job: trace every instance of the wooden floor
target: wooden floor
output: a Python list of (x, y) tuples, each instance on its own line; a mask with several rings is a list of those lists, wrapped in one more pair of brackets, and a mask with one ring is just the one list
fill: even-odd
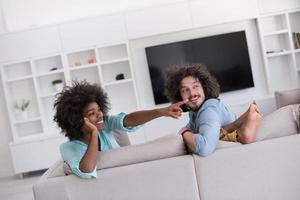
[(43, 173), (45, 171), (38, 171), (40, 172), (29, 173), (24, 175), (22, 180), (19, 176), (14, 176), (10, 177), (0, 178), (0, 199), (3, 200), (34, 200), (33, 192), (32, 191), (32, 187), (33, 185)]

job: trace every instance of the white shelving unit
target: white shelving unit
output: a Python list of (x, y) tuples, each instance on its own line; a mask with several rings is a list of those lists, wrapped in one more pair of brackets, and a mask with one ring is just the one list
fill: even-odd
[(133, 70), (131, 64), (127, 43), (123, 43), (119, 44), (115, 44), (107, 46), (97, 46), (90, 49), (86, 49), (74, 52), (69, 52), (66, 54), (67, 60), (67, 69), (70, 73), (70, 77), (69, 81), (76, 80), (86, 80), (92, 83), (101, 84), (107, 93), (111, 102), (111, 108), (112, 106), (111, 114), (116, 114), (120, 112), (131, 112), (136, 110), (138, 106), (137, 96), (135, 82), (133, 76)]
[(275, 90), (282, 90), (300, 86), (300, 49), (295, 44), (295, 40), (292, 33), (300, 33), (300, 10), (295, 10), (291, 11), (287, 11), (278, 13), (274, 13), (258, 17), (258, 24), (264, 60), (265, 70), (266, 74), (269, 93), (272, 95)]
[[(10, 145), (16, 174), (46, 168), (56, 160), (50, 162), (44, 155), (35, 153), (39, 158), (32, 158), (28, 152), (19, 149), (28, 148), (38, 152), (41, 150), (32, 148), (33, 145), (41, 149), (41, 141), (48, 150), (56, 152), (56, 156), (52, 156), (57, 160), (59, 157), (58, 146), (67, 139), (59, 134), (60, 130), (53, 121), (53, 117), (54, 113), (53, 106), (57, 92), (52, 85), (52, 81), (60, 79), (64, 85), (71, 85), (73, 80), (85, 80), (91, 83), (101, 84), (104, 88), (108, 95), (110, 100), (112, 109), (110, 114), (116, 114), (122, 112), (130, 112), (135, 111), (138, 107), (138, 103), (135, 82), (127, 42), (103, 46), (93, 46), (93, 47), (70, 52), (62, 52), (52, 55), (31, 58), (17, 62), (9, 63), (2, 63), (1, 68), (2, 78), (7, 108), (9, 113), (10, 123), (13, 135), (13, 141)], [(28, 118), (23, 118), (16, 112), (15, 103), (24, 100), (30, 100), (30, 104), (28, 108)], [(25, 168), (20, 167), (20, 159), (27, 164)], [(43, 160), (46, 165), (40, 165)]]

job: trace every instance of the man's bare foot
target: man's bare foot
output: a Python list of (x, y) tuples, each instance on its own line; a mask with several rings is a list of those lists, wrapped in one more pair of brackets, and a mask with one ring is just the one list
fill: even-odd
[(233, 122), (229, 124), (224, 127), (223, 128), (228, 132), (232, 132), (239, 129), (240, 127), (241, 129), (242, 124), (246, 122), (247, 118), (247, 116), (248, 116), (251, 109), (253, 110), (253, 109), (259, 113), (258, 110), (258, 108), (255, 101), (252, 102), (254, 103), (251, 103), (249, 107), (245, 113), (244, 113), (237, 119)]
[(246, 117), (245, 121), (238, 130), (238, 141), (244, 144), (247, 144), (255, 142), (257, 129), (261, 121), (261, 117), (258, 111), (257, 106), (256, 104), (252, 103), (249, 108), (249, 111), (247, 116)]

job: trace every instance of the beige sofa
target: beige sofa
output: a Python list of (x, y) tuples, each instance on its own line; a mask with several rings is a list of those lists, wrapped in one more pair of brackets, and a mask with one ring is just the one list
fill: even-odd
[(300, 200), (300, 140), (299, 127), (299, 104), (283, 107), (263, 119), (258, 135), (258, 142), (247, 145), (242, 145), (238, 143), (222, 142), (214, 154), (207, 157), (187, 154), (181, 136), (175, 134), (146, 143), (132, 146), (127, 146), (114, 150), (100, 153), (97, 173), (98, 179), (87, 180), (81, 179), (73, 175), (64, 176), (62, 161), (58, 162), (47, 171), (33, 187), (34, 195), (36, 200), (70, 199), (75, 200), (90, 199), (113, 200), (121, 199), (140, 200), (166, 200), (173, 199), (191, 200), (195, 199), (210, 200), (226, 199), (231, 200), (281, 200), (285, 199), (294, 200)]

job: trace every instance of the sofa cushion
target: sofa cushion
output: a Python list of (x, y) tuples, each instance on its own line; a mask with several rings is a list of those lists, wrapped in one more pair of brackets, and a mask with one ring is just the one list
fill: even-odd
[(300, 175), (299, 171), (300, 161), (300, 134), (290, 136), (272, 139), (232, 148), (228, 148), (220, 149), (210, 156), (206, 157), (201, 157), (194, 154), (196, 173), (199, 189), (200, 197), (201, 200), (216, 200), (220, 199), (225, 200), (266, 200), (264, 199), (281, 200), (285, 199), (294, 200), (300, 200)]
[(199, 200), (199, 194), (197, 186), (197, 182), (195, 174), (194, 161), (191, 155), (184, 155), (170, 158), (129, 165), (106, 169), (98, 171), (98, 179), (84, 180), (74, 176), (68, 176), (64, 178), (65, 182), (65, 186), (70, 199), (75, 200), (90, 199), (113, 200), (111, 199), (138, 200)]
[(279, 137), (286, 136), (298, 133), (299, 131), (299, 111), (298, 109), (300, 104), (297, 104), (293, 105), (289, 105), (281, 108), (264, 117), (259, 128), (258, 127), (257, 137), (257, 141), (274, 138)]
[(283, 107), (287, 105), (295, 104), (299, 104), (300, 102), (300, 88), (296, 89), (280, 91), (275, 91), (275, 96), (276, 104), (277, 108), (279, 108)]

